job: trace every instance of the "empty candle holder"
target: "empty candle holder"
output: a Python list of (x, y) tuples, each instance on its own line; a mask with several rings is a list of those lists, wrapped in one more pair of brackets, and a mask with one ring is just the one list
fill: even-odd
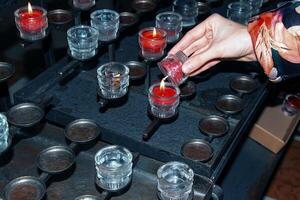
[(120, 17), (118, 13), (112, 10), (107, 9), (103, 9), (101, 10), (97, 10), (90, 14), (91, 22), (91, 26), (97, 29), (99, 33), (99, 40), (104, 42), (108, 42), (113, 40), (117, 38), (117, 34), (119, 29), (119, 19)]
[(156, 60), (160, 58), (164, 55), (164, 50), (166, 46), (166, 40), (167, 32), (162, 29), (151, 27), (150, 28), (146, 28), (141, 30), (139, 33), (139, 43), (141, 50), (142, 55), (145, 59), (150, 60)]
[(94, 6), (95, 4), (95, 0), (73, 0), (73, 6), (76, 8), (83, 10), (87, 10)]
[(111, 146), (105, 147), (101, 149), (96, 153), (95, 157), (96, 179), (96, 184), (103, 189), (112, 192), (120, 190), (127, 186), (130, 182), (132, 177), (132, 169), (133, 163), (132, 161), (133, 157), (130, 151), (122, 146)]
[(170, 43), (177, 41), (179, 39), (181, 31), (182, 31), (182, 18), (180, 14), (173, 12), (165, 12), (158, 14), (156, 17), (156, 27), (160, 28), (165, 30), (167, 34), (167, 42)]
[(16, 26), (20, 33), (20, 37), (25, 40), (32, 41), (38, 40), (44, 38), (46, 35), (46, 30), (48, 26), (47, 14), (46, 10), (40, 7), (36, 6), (32, 6), (31, 7), (30, 2), (26, 8), (26, 6), (18, 9), (14, 12)]
[(102, 96), (106, 99), (115, 99), (123, 97), (127, 93), (129, 84), (129, 68), (125, 65), (121, 63), (115, 62), (110, 62), (100, 66), (97, 70), (97, 74), (98, 82), (101, 93)]
[(75, 59), (81, 60), (85, 60), (90, 58), (94, 56), (96, 54), (96, 50), (98, 46), (98, 39), (99, 35), (97, 30), (89, 26), (81, 25), (79, 26), (75, 26), (71, 28), (67, 31), (67, 38), (71, 56)]
[(188, 27), (192, 26), (196, 24), (196, 19), (198, 15), (198, 3), (194, 0), (174, 0), (173, 3), (173, 11), (180, 14), (182, 17), (182, 26), (184, 27)]
[(193, 170), (187, 165), (183, 163), (179, 162), (169, 162), (160, 167), (157, 172), (158, 182), (157, 189), (158, 187), (158, 195), (161, 200), (187, 200), (192, 199), (192, 197), (194, 174)]
[(238, 23), (243, 24), (248, 24), (248, 22), (252, 14), (252, 8), (249, 4), (242, 2), (233, 2), (228, 5), (227, 14), (228, 19), (229, 19)]
[(175, 86), (170, 83), (158, 83), (154, 84), (150, 87), (148, 97), (150, 105), (151, 112), (155, 117), (160, 118), (170, 118), (177, 114), (177, 108), (179, 104), (180, 95), (179, 97), (180, 92), (179, 88)]
[(299, 95), (289, 94), (285, 97), (283, 104), (282, 105), (282, 111), (283, 111), (285, 115), (290, 116), (297, 115), (295, 114), (299, 113), (300, 107), (300, 97)]
[(161, 71), (168, 79), (171, 82), (175, 85), (179, 85), (183, 83), (188, 77), (187, 75), (182, 72), (182, 66), (183, 64), (188, 58), (181, 50), (174, 55), (171, 54), (169, 55), (160, 62), (159, 61), (158, 65)]
[(8, 124), (6, 116), (0, 113), (0, 152), (4, 151), (8, 146), (9, 130)]

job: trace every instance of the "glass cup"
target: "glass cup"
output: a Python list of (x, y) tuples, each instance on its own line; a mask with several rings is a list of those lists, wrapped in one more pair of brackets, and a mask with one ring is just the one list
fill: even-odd
[(0, 152), (7, 148), (8, 143), (9, 129), (7, 120), (6, 116), (0, 113)]
[(143, 29), (139, 31), (139, 43), (142, 53), (142, 55), (145, 59), (154, 60), (161, 58), (164, 54), (164, 50), (167, 44), (166, 40), (167, 34), (168, 33), (164, 30), (159, 28), (152, 27), (148, 27)]
[(108, 42), (109, 41), (116, 39), (119, 27), (119, 14), (116, 12), (112, 10), (107, 9), (103, 9), (101, 10), (97, 10), (91, 13), (90, 18), (91, 16), (91, 26), (95, 28), (99, 31), (99, 40), (102, 41)]
[(114, 99), (119, 98), (123, 96), (127, 93), (129, 84), (129, 68), (125, 65), (121, 63), (115, 62), (110, 62), (100, 66), (97, 70), (97, 76), (98, 82), (102, 96), (107, 99)]
[(115, 146), (108, 146), (101, 149), (96, 153), (95, 158), (96, 178), (96, 182), (98, 186), (106, 190), (111, 191), (116, 191), (121, 189), (127, 186), (131, 180), (132, 176), (132, 160), (133, 156), (129, 150), (123, 147), (113, 145)]
[(173, 84), (177, 86), (183, 83), (188, 77), (188, 76), (183, 73), (182, 70), (182, 66), (184, 63), (188, 58), (181, 50), (174, 55), (171, 54), (169, 55), (160, 62), (158, 64), (159, 67), (164, 76), (167, 76), (169, 81), (173, 83)]
[(87, 10), (95, 5), (95, 0), (73, 0), (73, 3), (74, 7), (82, 10)]
[(297, 115), (295, 114), (299, 113), (300, 109), (300, 96), (292, 94), (288, 94), (290, 95), (286, 95), (286, 96), (283, 103), (282, 107), (282, 111), (283, 111), (285, 115), (290, 116)]
[(192, 193), (194, 173), (192, 169), (187, 165), (183, 163), (179, 162), (169, 162), (160, 167), (157, 172), (158, 182), (158, 196), (159, 196), (161, 200), (187, 200), (192, 199), (193, 195)]
[(232, 20), (233, 21), (237, 22), (241, 24), (248, 24), (248, 22), (252, 14), (252, 7), (248, 4), (241, 2), (233, 2), (228, 5), (227, 14), (228, 19)]
[(251, 14), (252, 16), (258, 14), (260, 11), (261, 6), (262, 8), (263, 0), (241, 0), (239, 1), (249, 5), (251, 8), (252, 6), (252, 12)]
[(167, 82), (165, 83), (164, 84), (164, 88), (162, 91), (161, 87), (161, 83), (156, 83), (152, 85), (149, 89), (148, 100), (149, 98), (150, 107), (152, 115), (156, 117), (164, 119), (166, 118), (170, 118), (176, 115), (180, 97), (179, 98), (180, 91), (178, 87), (173, 85), (173, 84)]
[(163, 29), (167, 32), (167, 42), (171, 43), (177, 41), (179, 38), (180, 34), (182, 30), (182, 18), (180, 14), (173, 12), (165, 12), (158, 14), (156, 17), (156, 27)]
[(88, 59), (92, 57), (96, 54), (96, 50), (98, 46), (98, 38), (99, 34), (98, 34), (97, 30), (89, 26), (81, 25), (79, 26), (71, 27), (67, 32), (67, 38), (70, 51), (72, 57), (76, 59), (83, 60)]
[(174, 0), (173, 3), (173, 11), (180, 14), (182, 17), (182, 25), (183, 27), (187, 27), (192, 26), (196, 24), (196, 19), (198, 15), (198, 3), (194, 0)]
[(28, 6), (20, 8), (14, 12), (16, 26), (20, 33), (20, 37), (23, 39), (27, 40), (32, 41), (38, 40), (44, 38), (46, 35), (46, 30), (48, 26), (47, 11), (44, 9), (40, 7), (36, 6), (32, 6), (32, 11), (30, 11), (30, 5), (28, 5)]

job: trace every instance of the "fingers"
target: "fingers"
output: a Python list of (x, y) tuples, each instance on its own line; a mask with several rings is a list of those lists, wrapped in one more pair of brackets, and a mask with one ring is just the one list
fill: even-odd
[(205, 37), (203, 37), (197, 40), (185, 49), (182, 51), (186, 54), (185, 55), (189, 56), (196, 53), (197, 52), (198, 52), (197, 54), (208, 48), (208, 47), (211, 42), (211, 39), (210, 41)]
[(204, 36), (205, 32), (206, 22), (204, 21), (191, 30), (169, 51), (169, 54), (174, 54), (178, 52), (179, 51), (183, 51), (188, 47), (194, 42), (200, 38)]
[(202, 67), (207, 63), (208, 63), (213, 60), (219, 58), (217, 51), (217, 48), (209, 48), (208, 50), (201, 53), (193, 56), (188, 59), (183, 65), (182, 70), (185, 74), (189, 74), (192, 73)]
[(200, 74), (200, 73), (205, 71), (212, 67), (213, 66), (219, 63), (221, 61), (219, 60), (215, 60), (211, 61), (207, 63), (202, 67), (195, 71), (190, 74), (189, 76), (194, 76)]

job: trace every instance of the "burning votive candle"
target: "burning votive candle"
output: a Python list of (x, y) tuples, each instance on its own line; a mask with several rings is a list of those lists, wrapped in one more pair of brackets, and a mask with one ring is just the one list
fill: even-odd
[(169, 83), (164, 82), (165, 77), (160, 83), (158, 83), (154, 84), (150, 87), (148, 96), (151, 109), (151, 113), (155, 116), (159, 118), (169, 118), (174, 116), (177, 112), (177, 108), (179, 104), (179, 96), (180, 92), (179, 88)]
[(186, 76), (182, 71), (182, 66), (183, 64), (188, 58), (181, 50), (174, 55), (169, 55), (160, 62), (159, 61), (158, 65), (162, 73), (175, 85), (179, 85), (184, 82), (187, 78), (187, 74)]
[(8, 143), (9, 129), (8, 124), (6, 116), (0, 113), (0, 152), (1, 152), (6, 149), (8, 144), (7, 141)]
[(15, 11), (14, 16), (15, 14), (15, 22), (18, 29), (20, 33), (20, 37), (23, 39), (27, 40), (32, 41), (38, 40), (44, 38), (46, 35), (46, 30), (48, 26), (47, 14), (46, 10), (40, 7), (35, 6), (31, 6), (29, 2), (27, 7), (23, 7)]
[(73, 3), (74, 7), (82, 10), (86, 10), (90, 8), (95, 5), (95, 0), (73, 0)]
[(101, 10), (97, 10), (92, 13), (91, 12), (90, 18), (91, 16), (91, 26), (95, 28), (99, 31), (99, 40), (101, 41), (108, 42), (112, 40), (116, 39), (119, 27), (119, 19), (120, 17), (118, 13), (112, 10), (107, 9), (103, 9)]
[(107, 99), (113, 99), (120, 98), (126, 94), (128, 90), (129, 82), (129, 68), (125, 65), (121, 63), (115, 62), (110, 62), (100, 66), (97, 70), (97, 74), (98, 82), (102, 96)]
[(139, 44), (141, 48), (142, 52), (142, 56), (146, 59), (154, 60), (159, 58), (163, 56), (165, 47), (166, 47), (166, 40), (167, 32), (162, 29), (151, 27), (150, 28), (146, 28), (141, 30), (139, 33)]
[(161, 200), (187, 200), (192, 199), (192, 192), (194, 173), (192, 169), (187, 165), (183, 163), (179, 162), (169, 162), (159, 168), (157, 172), (158, 182), (158, 195)]
[(97, 185), (106, 190), (111, 191), (116, 191), (121, 189), (128, 185), (131, 180), (132, 176), (132, 164), (133, 166), (132, 160), (133, 156), (129, 150), (123, 147), (119, 146), (109, 146), (101, 149), (96, 153), (95, 158), (96, 177), (96, 181)]
[(167, 42), (173, 42), (177, 41), (180, 35), (180, 33), (182, 29), (182, 18), (180, 14), (173, 12), (165, 12), (158, 14), (156, 17), (156, 27), (164, 29), (167, 33)]
[(98, 46), (98, 37), (99, 35), (97, 30), (91, 27), (83, 25), (72, 27), (67, 31), (67, 38), (69, 47), (71, 54), (72, 57), (79, 60), (84, 60), (88, 59), (92, 57), (96, 54), (96, 50)]

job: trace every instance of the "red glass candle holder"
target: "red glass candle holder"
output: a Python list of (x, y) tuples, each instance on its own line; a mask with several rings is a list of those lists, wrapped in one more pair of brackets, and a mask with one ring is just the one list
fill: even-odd
[(188, 76), (182, 72), (182, 67), (183, 63), (189, 58), (182, 52), (180, 51), (173, 55), (169, 55), (160, 62), (159, 61), (158, 65), (161, 71), (168, 79), (171, 82), (175, 85), (177, 85), (177, 86), (181, 84), (186, 80)]
[(154, 84), (150, 87), (148, 97), (152, 114), (156, 117), (161, 118), (170, 118), (174, 116), (176, 114), (178, 105), (179, 105), (179, 96), (180, 92), (179, 88), (175, 86), (170, 83), (165, 83), (165, 86), (163, 90), (161, 88), (160, 83), (155, 83), (157, 84)]
[(167, 32), (162, 29), (151, 27), (150, 28), (146, 28), (141, 30), (139, 33), (139, 44), (141, 48), (142, 52), (142, 56), (146, 59), (153, 60), (158, 59), (164, 55), (164, 50), (167, 44), (166, 40)]
[(299, 113), (300, 109), (300, 96), (296, 95), (290, 94), (286, 96), (282, 106), (282, 111), (283, 111), (285, 115), (290, 116), (292, 116), (298, 113)]
[(32, 6), (32, 8), (29, 4), (28, 7), (23, 7), (16, 10), (14, 14), (15, 16), (15, 22), (18, 29), (20, 33), (20, 37), (23, 39), (27, 40), (32, 41), (38, 40), (44, 38), (46, 35), (46, 30), (48, 26), (47, 14), (46, 10), (40, 7), (36, 6)]

